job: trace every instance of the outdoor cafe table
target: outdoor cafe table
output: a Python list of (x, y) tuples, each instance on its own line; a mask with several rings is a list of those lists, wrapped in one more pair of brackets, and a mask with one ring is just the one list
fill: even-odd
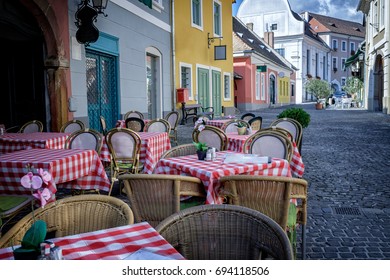
[(159, 174), (184, 175), (196, 177), (201, 180), (206, 190), (206, 204), (222, 204), (224, 198), (218, 196), (218, 192), (220, 184), (220, 179), (222, 176), (226, 176), (242, 174), (270, 176), (287, 176), (291, 177), (290, 165), (286, 160), (273, 158), (271, 163), (223, 163), (227, 154), (243, 154), (230, 151), (222, 151), (216, 153), (217, 157), (215, 161), (208, 161), (198, 160), (197, 155), (192, 155), (162, 159), (157, 164), (154, 173)]
[(223, 125), (227, 122), (233, 120), (233, 119), (228, 118), (226, 119), (220, 119), (206, 120), (206, 125), (214, 126), (218, 128), (222, 128)]
[[(126, 125), (125, 120), (121, 119), (122, 120), (117, 120), (116, 127), (126, 128)], [(145, 125), (151, 120), (149, 119), (143, 119)]]
[[(166, 132), (137, 132), (141, 139), (140, 162), (144, 164), (144, 173), (152, 174), (155, 166), (163, 153), (171, 148), (171, 144), (169, 136)], [(110, 153), (107, 145), (104, 141), (101, 151), (100, 156), (103, 161), (110, 162)]]
[[(146, 222), (140, 223), (84, 233), (64, 237), (49, 239), (62, 249), (62, 253), (65, 260), (119, 260), (127, 258), (133, 253), (141, 249), (147, 250), (149, 252), (163, 256), (166, 258), (179, 260), (184, 259), (182, 255), (177, 252), (155, 229)], [(5, 260), (13, 260), (13, 252), (12, 247), (0, 249), (0, 259)]]
[[(298, 148), (295, 142), (295, 141), (292, 142), (293, 146), (293, 152), (292, 159), (290, 162), (290, 166), (292, 174), (293, 175), (300, 178), (303, 176), (304, 170), (304, 164)], [(245, 141), (250, 137), (253, 133), (249, 135), (240, 135), (239, 136), (237, 132), (230, 132), (232, 133), (227, 133), (228, 140), (227, 149), (228, 150), (239, 152), (244, 152), (243, 149)]]
[(70, 189), (92, 190), (96, 189), (108, 192), (110, 187), (110, 182), (102, 164), (96, 151), (92, 150), (64, 149), (28, 149), (18, 151), (11, 153), (0, 155), (0, 193), (7, 194), (31, 194), (30, 191), (21, 186), (20, 180), (27, 172), (26, 165), (31, 165), (35, 169), (41, 168), (49, 172), (52, 176), (52, 181), (47, 185), (53, 195), (53, 199), (58, 187)]
[(2, 154), (30, 148), (51, 149), (64, 149), (66, 139), (69, 133), (50, 132), (36, 132), (34, 133), (5, 133), (4, 135), (0, 135), (0, 154)]

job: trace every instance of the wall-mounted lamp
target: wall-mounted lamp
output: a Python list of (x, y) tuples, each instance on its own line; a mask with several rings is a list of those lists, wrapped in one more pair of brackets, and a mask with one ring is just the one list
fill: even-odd
[(75, 23), (78, 29), (76, 33), (76, 37), (77, 41), (81, 44), (89, 45), (91, 43), (96, 42), (99, 37), (99, 31), (93, 23), (96, 22), (98, 14), (102, 14), (107, 17), (103, 10), (105, 10), (108, 2), (108, 0), (92, 0), (92, 5), (89, 4), (90, 0), (83, 0), (78, 6), (78, 8), (75, 14), (76, 19)]
[(223, 39), (223, 37), (210, 37), (210, 33), (208, 33), (208, 48), (210, 48), (211, 43), (213, 43), (215, 39)]
[(370, 25), (376, 29), (377, 32), (379, 29), (379, 24), (377, 23), (369, 23)]

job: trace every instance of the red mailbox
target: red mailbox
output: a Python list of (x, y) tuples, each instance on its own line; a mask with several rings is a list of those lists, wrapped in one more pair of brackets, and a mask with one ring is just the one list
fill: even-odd
[(187, 88), (178, 88), (177, 91), (177, 103), (187, 102), (189, 98), (189, 89)]

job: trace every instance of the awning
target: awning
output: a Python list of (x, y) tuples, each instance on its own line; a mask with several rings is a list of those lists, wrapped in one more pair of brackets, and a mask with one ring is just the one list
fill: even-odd
[(364, 51), (360, 50), (362, 49), (360, 48), (359, 47), (355, 54), (348, 58), (345, 63), (343, 67), (343, 71), (344, 70), (350, 66), (351, 66), (351, 64), (355, 63), (359, 58), (360, 53), (361, 54), (364, 54)]
[(150, 8), (152, 8), (153, 0), (138, 0), (148, 6)]

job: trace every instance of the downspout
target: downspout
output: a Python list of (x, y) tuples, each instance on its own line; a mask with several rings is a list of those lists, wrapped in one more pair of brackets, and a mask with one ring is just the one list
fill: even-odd
[(176, 75), (175, 56), (175, 44), (174, 40), (175, 36), (175, 31), (174, 10), (175, 12), (174, 5), (174, 0), (171, 0), (171, 50), (172, 54), (171, 61), (171, 70), (172, 90), (172, 105), (171, 107), (173, 111), (176, 111)]

